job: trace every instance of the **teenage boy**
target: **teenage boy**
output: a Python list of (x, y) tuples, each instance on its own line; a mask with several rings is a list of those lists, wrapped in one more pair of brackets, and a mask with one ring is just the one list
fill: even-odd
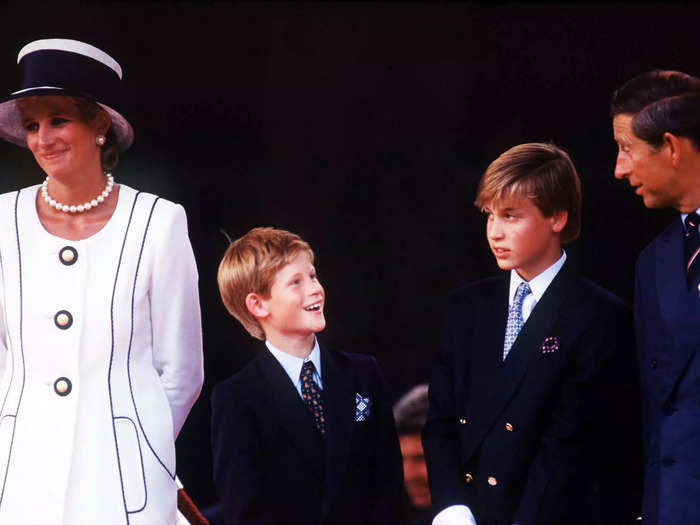
[(294, 233), (270, 228), (255, 228), (229, 246), (219, 267), (218, 283), (224, 305), (251, 335), (266, 342), (260, 354), (242, 370), (216, 387), (212, 396), (213, 477), (224, 509), (225, 523), (240, 525), (391, 524), (400, 523), (400, 499), (402, 484), (402, 464), (395, 427), (379, 367), (373, 357), (358, 354), (338, 353), (320, 345), (314, 334), (325, 328), (324, 308), (325, 294), (313, 266), (314, 256), (310, 246)]
[(443, 339), (430, 384), (430, 409), (423, 440), (434, 507), (438, 513), (432, 524), (513, 524), (631, 523), (637, 514), (638, 435), (631, 349), (631, 319), (627, 310), (616, 297), (573, 273), (560, 244), (576, 239), (580, 229), (581, 184), (568, 154), (551, 144), (523, 144), (506, 151), (490, 165), (480, 182), (475, 204), (486, 213), (486, 237), (499, 267), (509, 274), (472, 283), (452, 293), (446, 311)]

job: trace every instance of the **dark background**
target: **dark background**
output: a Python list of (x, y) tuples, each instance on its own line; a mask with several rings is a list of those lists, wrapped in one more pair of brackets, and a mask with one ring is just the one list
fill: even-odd
[[(217, 294), (216, 269), (227, 243), (221, 229), (236, 238), (258, 224), (290, 229), (309, 241), (317, 254), (317, 270), (327, 293), (325, 342), (344, 349), (374, 354), (382, 366), (394, 398), (428, 378), (445, 296), (451, 288), (498, 271), (484, 238), (484, 220), (472, 204), (477, 180), (490, 161), (515, 143), (552, 140), (570, 152), (581, 176), (584, 194), (582, 238), (566, 249), (571, 260), (587, 275), (629, 301), (632, 294), (634, 260), (640, 249), (674, 217), (672, 213), (647, 211), (625, 183), (612, 178), (616, 150), (608, 114), (609, 93), (631, 76), (659, 66), (699, 74), (698, 7), (624, 6), (487, 6), (483, 4), (254, 4), (131, 3), (57, 4), (27, 2), (31, 7), (0, 6), (0, 96), (18, 88), (16, 54), (23, 45), (38, 38), (64, 37), (87, 41), (113, 55), (123, 66), (126, 95), (122, 110), (135, 128), (136, 140), (115, 171), (115, 180), (184, 204), (188, 214), (190, 233), (199, 268), (205, 349), (206, 387), (178, 440), (178, 472), (190, 494), (200, 506), (213, 502), (209, 440), (209, 395), (213, 385), (239, 369), (261, 347), (225, 311)], [(44, 178), (29, 152), (4, 142), (0, 146), (0, 192), (38, 183)]]

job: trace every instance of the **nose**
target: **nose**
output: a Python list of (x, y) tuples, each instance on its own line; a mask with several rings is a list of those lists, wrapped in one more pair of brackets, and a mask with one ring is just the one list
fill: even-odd
[(629, 176), (631, 171), (631, 164), (627, 158), (620, 153), (618, 153), (615, 166), (614, 173), (614, 177), (618, 179), (623, 179)]
[(313, 280), (311, 284), (309, 291), (311, 296), (316, 295), (322, 295), (324, 291), (323, 287), (318, 279)]
[(503, 238), (503, 230), (501, 222), (498, 218), (489, 218), (487, 221), (487, 238), (491, 240), (497, 240)]
[(51, 145), (55, 139), (55, 135), (53, 129), (49, 126), (43, 125), (38, 128), (37, 134), (37, 141), (38, 145), (45, 148)]

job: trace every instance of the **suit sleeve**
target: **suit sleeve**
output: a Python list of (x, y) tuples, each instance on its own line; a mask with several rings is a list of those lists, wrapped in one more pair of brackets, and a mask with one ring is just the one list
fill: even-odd
[(402, 523), (400, 503), (403, 484), (403, 464), (393, 415), (387, 394), (386, 384), (379, 366), (373, 356), (370, 361), (373, 368), (373, 374), (376, 378), (378, 406), (379, 411), (376, 454), (376, 460), (375, 489), (376, 497), (373, 514), (373, 524), (382, 525), (392, 523)]
[(151, 233), (156, 249), (153, 265), (151, 288), (151, 309), (153, 345), (153, 361), (169, 403), (172, 415), (174, 438), (177, 436), (189, 412), (200, 393), (203, 381), (203, 362), (201, 320), (198, 290), (198, 275), (193, 253), (188, 237), (186, 217), (183, 207), (161, 200), (156, 203), (155, 213), (162, 213), (166, 220)]
[[(548, 523), (547, 518), (552, 515), (575, 516), (576, 509), (559, 509), (559, 494), (578, 486), (582, 492), (595, 489), (594, 498), (600, 507), (592, 510), (605, 522), (624, 523), (633, 521), (638, 512), (639, 448), (638, 417), (631, 317), (625, 308), (619, 306), (612, 311), (602, 312), (577, 339), (569, 360), (564, 369), (560, 394), (539, 442), (538, 450), (530, 466), (526, 483), (513, 522), (520, 524)], [(580, 485), (580, 480), (588, 479), (592, 476), (597, 482), (597, 489)], [(587, 503), (587, 494), (583, 493), (580, 500)]]
[(225, 525), (276, 525), (270, 510), (274, 503), (270, 498), (270, 494), (266, 496), (261, 465), (265, 464), (255, 417), (251, 407), (229, 384), (222, 384), (215, 388), (212, 395), (212, 431), (213, 471), (214, 483), (223, 508)]
[[(443, 325), (443, 333), (440, 347), (434, 363), (429, 390), (429, 414), (422, 436), (433, 506), (438, 511), (453, 505), (464, 505), (471, 506), (467, 499), (460, 467), (457, 405), (455, 394), (455, 380), (458, 366), (456, 362), (457, 342), (456, 334), (457, 328), (466, 329), (465, 324), (469, 319), (468, 314), (452, 304), (448, 304)], [(467, 371), (461, 371), (466, 376)]]

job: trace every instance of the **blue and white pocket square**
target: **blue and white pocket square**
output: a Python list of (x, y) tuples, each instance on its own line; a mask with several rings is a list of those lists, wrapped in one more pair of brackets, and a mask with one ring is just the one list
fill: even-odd
[(355, 421), (357, 422), (366, 421), (369, 417), (371, 412), (370, 409), (372, 402), (370, 397), (362, 397), (359, 393), (355, 393)]
[(559, 350), (559, 341), (558, 337), (554, 336), (549, 337), (545, 338), (540, 348), (541, 353), (546, 354), (553, 353)]

